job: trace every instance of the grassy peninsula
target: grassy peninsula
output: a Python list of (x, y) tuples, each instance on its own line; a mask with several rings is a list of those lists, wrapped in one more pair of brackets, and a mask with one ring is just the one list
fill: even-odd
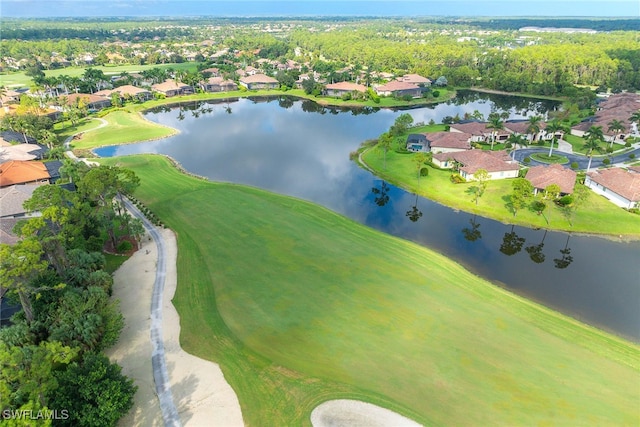
[(314, 204), (244, 186), (215, 183), (182, 174), (165, 157), (146, 155), (99, 160), (132, 169), (142, 180), (136, 195), (178, 235), (178, 288), (174, 301), (182, 320), (181, 344), (187, 351), (220, 364), (228, 381), (238, 394), (246, 425), (310, 425), (309, 414), (318, 403), (333, 398), (355, 398), (379, 404), (427, 425), (637, 425), (640, 421), (637, 405), (640, 398), (640, 347), (585, 325), (497, 287), (463, 269), (460, 265), (426, 248), (370, 229)]
[(505, 223), (573, 232), (622, 236), (633, 238), (640, 238), (640, 216), (624, 210), (589, 190), (587, 200), (568, 217), (559, 207), (552, 203), (548, 203), (548, 207), (542, 216), (532, 209), (520, 209), (515, 216), (509, 206), (512, 189), (512, 179), (489, 181), (485, 192), (476, 204), (470, 190), (475, 184), (471, 182), (454, 184), (450, 179), (452, 171), (428, 167), (428, 176), (421, 177), (418, 183), (416, 164), (414, 160), (414, 154), (400, 153), (390, 150), (386, 153), (386, 165), (383, 152), (372, 146), (363, 150), (361, 157), (362, 162), (379, 177), (403, 188), (451, 207), (501, 221)]

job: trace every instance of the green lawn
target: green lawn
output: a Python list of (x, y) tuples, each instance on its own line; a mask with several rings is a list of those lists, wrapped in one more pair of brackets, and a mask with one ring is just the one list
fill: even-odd
[(147, 155), (99, 160), (133, 169), (142, 179), (136, 195), (178, 235), (178, 288), (173, 301), (181, 316), (181, 344), (187, 351), (220, 364), (228, 381), (238, 394), (247, 426), (283, 426), (310, 425), (309, 413), (319, 402), (334, 398), (354, 398), (369, 401), (397, 411), (427, 425), (639, 425), (640, 347), (589, 327), (493, 286), (433, 251), (371, 229), (310, 203), (239, 185), (213, 183), (181, 174), (163, 157)]
[(477, 207), (468, 192), (473, 183), (452, 184), (450, 180), (451, 171), (429, 168), (429, 176), (420, 178), (420, 187), (417, 182), (415, 165), (412, 154), (399, 154), (393, 151), (387, 152), (386, 167), (385, 171), (382, 152), (372, 147), (362, 155), (365, 163), (376, 172), (378, 176), (394, 184), (449, 206), (508, 223), (576, 232), (632, 236), (636, 238), (640, 236), (640, 216), (628, 212), (618, 207), (603, 197), (590, 192), (587, 201), (575, 213), (571, 219), (571, 224), (562, 214), (561, 210), (554, 204), (548, 204), (545, 216), (550, 221), (548, 225), (544, 217), (529, 209), (522, 209), (514, 216), (508, 205), (511, 191), (512, 179), (489, 181), (485, 194), (480, 198)]
[(108, 122), (107, 126), (85, 133), (80, 139), (72, 141), (72, 149), (88, 149), (95, 148), (99, 146), (132, 143), (136, 142), (163, 138), (175, 134), (175, 130), (152, 122), (145, 119), (138, 113), (133, 113), (121, 110), (115, 110), (102, 118)]
[(544, 163), (551, 164), (564, 164), (568, 163), (568, 158), (564, 156), (556, 154), (552, 154), (550, 157), (547, 152), (543, 154), (541, 153), (534, 153), (529, 157), (534, 160)]

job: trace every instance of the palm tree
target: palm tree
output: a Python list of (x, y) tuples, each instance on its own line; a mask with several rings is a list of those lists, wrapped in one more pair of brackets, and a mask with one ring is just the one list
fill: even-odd
[(542, 116), (538, 116), (537, 115), (529, 117), (528, 121), (528, 125), (526, 130), (528, 134), (531, 134), (531, 140), (533, 143), (536, 139), (536, 135), (538, 135), (541, 129)]
[(635, 111), (637, 112), (632, 113), (632, 114), (629, 118), (630, 122), (637, 123), (635, 124), (640, 124), (640, 110)]
[(504, 124), (500, 116), (494, 112), (489, 115), (489, 121), (486, 126), (488, 128), (493, 130), (491, 137), (491, 150), (493, 150), (495, 140), (496, 132), (499, 130), (504, 129)]
[(614, 141), (617, 137), (619, 133), (625, 130), (625, 125), (620, 120), (614, 119), (612, 121), (608, 123), (608, 130), (613, 132), (615, 133), (615, 137), (611, 140), (611, 144), (610, 147), (612, 150)]
[(587, 172), (589, 172), (591, 164), (592, 158), (592, 153), (594, 149), (600, 151), (601, 149), (600, 143), (604, 140), (602, 126), (591, 126), (585, 134), (586, 141), (583, 147), (588, 150), (587, 154), (589, 157), (589, 163), (587, 168)]
[(556, 133), (560, 131), (565, 132), (567, 131), (565, 125), (555, 119), (547, 124), (545, 131), (552, 134), (552, 138), (549, 152), (548, 156), (551, 157), (553, 149), (554, 142), (557, 142)]

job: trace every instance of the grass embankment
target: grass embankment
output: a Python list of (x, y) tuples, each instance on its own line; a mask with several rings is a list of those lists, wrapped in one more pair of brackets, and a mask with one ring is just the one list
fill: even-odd
[(637, 406), (640, 396), (640, 347), (565, 317), (487, 283), (441, 255), (417, 245), (368, 228), (313, 204), (244, 186), (214, 183), (180, 174), (164, 157), (147, 155), (99, 160), (133, 169), (142, 179), (136, 195), (178, 235), (178, 288), (173, 302), (181, 315), (181, 344), (186, 350), (198, 356), (218, 362), (239, 397), (247, 426), (282, 425), (309, 425), (309, 412), (320, 402), (334, 398), (357, 398), (387, 407), (427, 425), (639, 425)]
[[(175, 134), (177, 130), (160, 125), (147, 120), (138, 113), (134, 113), (122, 110), (116, 110), (104, 116), (103, 120), (107, 121), (108, 125), (96, 130), (94, 125), (87, 129), (92, 131), (84, 134), (78, 139), (72, 141), (71, 146), (74, 149), (83, 150), (95, 148), (100, 146), (122, 144), (163, 138)], [(98, 122), (99, 127), (99, 120), (93, 120), (93, 122)]]
[(489, 181), (486, 191), (476, 206), (473, 196), (469, 192), (474, 183), (453, 184), (449, 179), (453, 171), (428, 168), (429, 175), (421, 178), (418, 186), (416, 167), (412, 154), (399, 154), (394, 151), (388, 151), (386, 158), (386, 170), (382, 153), (374, 147), (365, 151), (362, 156), (363, 161), (380, 177), (394, 184), (448, 206), (501, 221), (506, 223), (574, 232), (615, 235), (622, 235), (636, 238), (640, 237), (640, 217), (618, 207), (603, 197), (589, 191), (587, 200), (571, 217), (571, 223), (563, 214), (560, 208), (549, 202), (543, 216), (528, 208), (519, 210), (515, 216), (510, 206), (510, 195), (512, 191), (512, 179)]

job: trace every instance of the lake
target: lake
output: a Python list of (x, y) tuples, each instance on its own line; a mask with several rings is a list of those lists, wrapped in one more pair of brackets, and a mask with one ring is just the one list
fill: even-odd
[[(370, 109), (357, 110), (322, 107), (312, 102), (282, 97), (276, 99), (238, 99), (215, 103), (195, 102), (187, 105), (162, 107), (146, 114), (149, 120), (178, 129), (181, 133), (163, 140), (96, 149), (99, 156), (116, 156), (141, 153), (157, 153), (171, 156), (190, 172), (217, 181), (245, 184), (315, 202), (373, 228), (419, 243), (456, 260), (475, 273), (499, 285), (587, 323), (640, 343), (640, 242), (622, 242), (596, 237), (530, 229), (506, 224), (454, 210), (410, 193), (384, 182), (349, 160), (349, 155), (365, 140), (375, 138), (389, 128), (401, 111)], [(491, 111), (508, 112), (510, 119), (522, 119), (532, 115), (543, 115), (558, 105), (552, 102), (513, 97), (463, 92), (455, 101), (405, 111), (413, 116), (415, 122), (441, 122), (443, 118), (478, 111), (486, 117)]]

